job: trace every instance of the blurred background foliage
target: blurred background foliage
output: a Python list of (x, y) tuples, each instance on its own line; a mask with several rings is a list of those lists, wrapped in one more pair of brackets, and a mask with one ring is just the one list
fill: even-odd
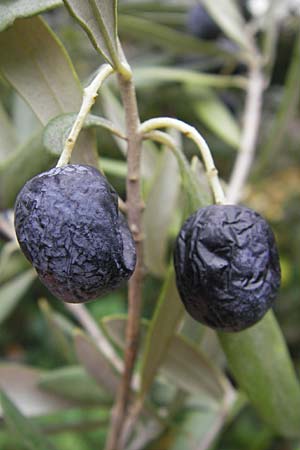
[[(52, 117), (44, 112), (48, 107), (46, 98), (40, 97), (38, 105), (30, 101), (18, 80), (7, 75), (7, 61), (11, 62), (11, 54), (5, 53), (0, 34), (0, 250), (0, 386), (10, 395), (24, 415), (33, 416), (32, 427), (39, 426), (39, 432), (34, 429), (28, 439), (19, 438), (6, 427), (0, 417), (0, 446), (2, 450), (15, 450), (31, 448), (49, 449), (54, 444), (61, 450), (89, 450), (103, 447), (113, 395), (93, 379), (77, 343), (74, 348), (74, 328), (78, 325), (66, 308), (43, 287), (20, 252), (12, 234), (12, 208), (17, 193), (23, 183), (33, 175), (54, 165), (57, 156), (46, 148), (41, 136), (43, 128)], [(244, 101), (243, 81), (247, 75), (245, 62), (236, 45), (213, 20), (199, 3), (192, 0), (137, 1), (133, 0), (119, 0), (119, 35), (134, 72), (141, 118), (145, 120), (157, 116), (177, 117), (193, 125), (200, 130), (211, 148), (222, 179), (227, 182), (239, 147)], [(278, 242), (282, 269), (282, 286), (274, 308), (299, 375), (300, 369), (300, 258), (299, 254), (300, 238), (300, 113), (299, 109), (300, 51), (299, 37), (300, 2), (284, 0), (278, 2), (270, 26), (267, 0), (240, 0), (239, 6), (249, 29), (263, 49), (267, 27), (273, 26), (273, 48), (268, 70), (268, 86), (264, 95), (263, 112), (255, 161), (244, 193), (243, 202), (264, 215), (272, 225)], [(145, 320), (152, 317), (167, 269), (173, 242), (180, 225), (183, 202), (177, 165), (173, 156), (164, 148), (148, 143), (144, 148), (143, 171), (143, 188), (147, 206), (145, 217), (146, 240), (145, 245), (147, 274), (145, 279), (143, 315)], [(186, 436), (194, 436), (195, 429), (200, 437), (217, 423), (215, 410), (203, 400), (201, 408), (183, 400), (187, 395), (184, 387), (174, 392), (174, 385), (163, 374), (161, 379), (153, 384), (150, 397), (153, 404), (160, 412), (169, 411), (169, 425), (156, 435), (156, 441), (139, 448), (158, 449), (188, 449)], [(300, 450), (300, 441), (281, 438), (262, 422), (252, 407), (242, 396), (221, 428), (212, 447), (217, 450)], [(81, 82), (84, 86), (101, 62), (86, 35), (57, 1), (57, 8), (42, 14), (43, 18), (60, 39), (69, 55)], [(123, 144), (107, 131), (97, 128), (86, 137), (87, 141), (96, 139), (98, 162), (123, 199), (126, 170)], [(87, 305), (99, 325), (106, 317), (126, 315), (126, 288)], [(122, 127), (123, 115), (116, 86), (113, 80), (104, 87), (92, 113), (106, 116)], [(193, 144), (173, 136), (183, 148), (205, 190), (201, 164), (192, 158), (197, 154)], [(207, 341), (207, 353), (220, 367), (224, 367), (224, 358), (218, 345), (211, 336)], [(22, 430), (30, 433), (30, 427), (8, 402), (6, 408)], [(76, 112), (78, 103), (71, 92), (73, 105), (56, 113)], [(53, 444), (37, 440), (40, 432), (48, 435)], [(57, 61), (48, 61), (47, 71)], [(23, 68), (15, 66), (21, 78)], [(197, 449), (211, 448), (203, 443)], [(120, 346), (115, 344), (116, 351), (121, 354)], [(59, 89), (68, 90), (64, 83)]]

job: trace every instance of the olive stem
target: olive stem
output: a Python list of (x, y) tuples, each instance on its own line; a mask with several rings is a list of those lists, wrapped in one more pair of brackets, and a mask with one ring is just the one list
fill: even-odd
[(95, 77), (89, 85), (83, 89), (83, 98), (80, 110), (65, 143), (64, 148), (58, 161), (57, 166), (58, 167), (68, 164), (71, 158), (72, 153), (74, 146), (88, 114), (93, 106), (98, 95), (97, 93), (102, 84), (115, 70), (108, 64), (103, 64), (100, 68)]
[(139, 131), (142, 136), (150, 132), (159, 128), (174, 128), (180, 131), (185, 136), (193, 141), (200, 150), (207, 174), (208, 179), (216, 204), (225, 204), (225, 199), (224, 194), (218, 175), (211, 152), (205, 140), (195, 128), (178, 119), (165, 117), (161, 117), (148, 120), (142, 123), (139, 128)]
[(125, 115), (127, 136), (127, 163), (128, 169), (126, 183), (126, 187), (127, 197), (126, 202), (128, 223), (136, 244), (136, 249), (137, 259), (135, 271), (128, 284), (128, 317), (126, 329), (126, 341), (124, 361), (125, 366), (122, 378), (120, 382), (115, 405), (113, 409), (110, 428), (106, 444), (106, 450), (121, 450), (123, 446), (122, 438), (126, 415), (128, 411), (133, 373), (138, 349), (142, 292), (143, 266), (142, 237), (142, 217), (143, 205), (141, 197), (140, 174), (141, 148), (142, 138), (139, 132), (139, 128), (140, 122), (136, 98), (136, 93), (132, 78), (125, 77), (121, 74), (118, 74), (119, 85), (125, 111)]
[(243, 193), (243, 189), (251, 168), (255, 154), (256, 144), (257, 144), (262, 108), (262, 102), (265, 85), (264, 77), (259, 66), (250, 69), (245, 108), (241, 141), (239, 152), (235, 162), (229, 182), (227, 193), (228, 202), (232, 204), (238, 203), (241, 198)]

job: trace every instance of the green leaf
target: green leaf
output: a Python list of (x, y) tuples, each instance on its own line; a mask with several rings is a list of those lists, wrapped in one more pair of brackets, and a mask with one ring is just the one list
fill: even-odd
[[(46, 149), (53, 154), (60, 155), (63, 149), (68, 135), (78, 114), (65, 114), (54, 118), (48, 124), (44, 129), (43, 139), (43, 143)], [(125, 135), (111, 122), (107, 119), (90, 114), (87, 118), (84, 124), (83, 128), (98, 127), (104, 128), (114, 134), (125, 139)]]
[(164, 149), (159, 158), (158, 167), (156, 174), (151, 184), (151, 188), (147, 198), (147, 207), (145, 211), (143, 219), (145, 235), (144, 245), (145, 259), (145, 265), (150, 272), (159, 277), (163, 277), (166, 271), (169, 229), (175, 211), (179, 193), (180, 179), (177, 160), (169, 149)]
[(174, 5), (169, 2), (164, 4), (161, 2), (142, 1), (144, 2), (136, 1), (132, 1), (128, 2), (119, 4), (119, 13), (120, 15), (124, 14), (138, 16), (150, 20), (154, 23), (162, 23), (166, 25), (176, 26), (176, 27), (180, 26), (183, 27), (186, 22), (187, 7), (185, 5), (175, 4)]
[[(13, 26), (0, 34), (0, 73), (25, 100), (42, 123), (46, 124), (54, 117), (64, 113), (79, 111), (82, 98), (82, 90), (76, 73), (69, 57), (62, 44), (44, 21), (38, 17), (17, 20)], [(97, 157), (94, 136), (85, 130), (79, 138), (73, 153), (72, 162), (77, 163), (89, 164), (97, 166)]]
[(278, 152), (282, 149), (288, 128), (297, 110), (300, 92), (300, 85), (299, 81), (300, 77), (300, 34), (299, 32), (294, 45), (293, 54), (287, 75), (283, 91), (283, 95), (280, 102), (280, 105), (273, 121), (271, 128), (268, 132), (266, 141), (262, 144), (259, 158), (256, 170), (260, 172), (266, 168), (269, 165), (270, 159), (276, 159)]
[[(121, 349), (124, 350), (126, 341), (125, 339), (126, 329), (126, 325), (128, 316), (125, 314), (111, 314), (107, 315), (101, 319), (101, 326), (103, 326), (104, 331), (109, 338)], [(145, 342), (145, 336), (147, 332), (149, 324), (148, 320), (142, 318), (140, 324), (139, 349), (140, 353), (143, 350)]]
[(227, 88), (231, 87), (244, 89), (247, 85), (247, 81), (244, 77), (232, 75), (233, 76), (218, 75), (196, 72), (192, 70), (158, 66), (151, 66), (147, 67), (134, 68), (134, 78), (135, 84), (139, 87), (149, 86), (149, 83), (158, 82), (160, 83), (165, 82), (180, 82), (192, 85), (204, 87)]
[(241, 131), (235, 119), (228, 109), (227, 109), (222, 101), (211, 91), (206, 90), (205, 95), (198, 101), (194, 102), (194, 107), (196, 114), (203, 123), (214, 133), (229, 145), (236, 149), (239, 149), (241, 135)]
[(78, 22), (88, 35), (92, 43), (96, 49), (111, 65), (117, 69), (120, 65), (120, 58), (117, 34), (117, 0), (63, 0), (70, 13)]
[(73, 337), (74, 327), (73, 323), (69, 321), (66, 317), (58, 312), (54, 311), (49, 304), (44, 298), (39, 301), (39, 306), (41, 311), (45, 318), (50, 332), (50, 337), (53, 337), (56, 345), (57, 350), (61, 353), (62, 357), (69, 363), (74, 364), (76, 360), (73, 343)]
[[(34, 416), (34, 417), (53, 413), (74, 406), (74, 402), (70, 401), (52, 393), (43, 392), (39, 387), (39, 379), (45, 371), (20, 364), (12, 363), (2, 363), (0, 366), (0, 389), (4, 391), (10, 398), (21, 412), (26, 416)], [(2, 415), (1, 407), (0, 409), (0, 415)]]
[[(159, 365), (159, 370), (175, 385), (179, 388), (193, 395), (208, 398), (210, 402), (218, 403), (223, 401), (225, 397), (231, 398), (234, 396), (234, 392), (222, 372), (209, 359), (206, 355), (191, 342), (180, 335), (174, 333), (171, 337), (166, 351)], [(104, 318), (103, 325), (108, 335), (119, 346), (124, 349), (126, 322), (127, 316), (122, 316), (118, 315)], [(140, 352), (145, 351), (145, 346), (149, 331), (149, 321), (144, 320), (141, 322), (140, 337)]]
[(109, 363), (92, 340), (83, 333), (78, 331), (73, 338), (78, 359), (88, 373), (97, 383), (111, 394), (115, 395), (118, 385), (118, 377)]
[(168, 350), (172, 338), (176, 332), (177, 327), (184, 313), (184, 309), (177, 290), (175, 282), (175, 276), (173, 267), (171, 266), (162, 289), (154, 315), (150, 323), (149, 329), (146, 337), (145, 350), (142, 357), (141, 374), (141, 395), (147, 393), (156, 375), (158, 369), (162, 363)]
[(184, 449), (195, 450), (201, 449), (205, 450), (211, 448), (212, 443), (222, 428), (226, 419), (227, 413), (222, 406), (216, 407), (216, 405), (205, 404), (203, 405), (199, 404), (186, 408), (182, 413), (182, 419), (178, 425), (176, 422), (176, 426), (172, 426), (169, 432), (170, 450), (180, 450)]
[(16, 19), (24, 18), (33, 16), (62, 5), (62, 0), (2, 0), (2, 4), (0, 4), (0, 32), (9, 26), (13, 24)]
[(206, 356), (203, 352), (190, 342), (181, 336), (178, 335), (173, 337), (165, 359), (162, 364), (162, 370), (169, 379), (173, 383), (185, 391), (193, 395), (202, 395), (202, 397), (209, 397), (217, 402), (221, 402), (227, 392), (231, 392), (232, 390), (224, 375)]
[(24, 144), (20, 146), (5, 160), (0, 163), (0, 208), (6, 208), (13, 207), (16, 197), (18, 193), (25, 183), (27, 181), (34, 176), (48, 169), (55, 164), (56, 158), (52, 155), (46, 152), (42, 144), (42, 134), (40, 133)]
[(282, 333), (271, 310), (259, 323), (244, 331), (237, 333), (219, 333), (220, 340), (228, 361), (230, 369), (239, 385), (248, 396), (253, 405), (261, 416), (277, 433), (287, 437), (300, 437), (300, 388)]
[(144, 41), (148, 44), (150, 43), (168, 49), (175, 53), (183, 54), (190, 53), (197, 53), (203, 55), (229, 56), (231, 59), (237, 55), (232, 55), (216, 46), (216, 44), (201, 40), (188, 34), (174, 30), (173, 28), (165, 26), (143, 18), (139, 17), (121, 14), (119, 16), (119, 32), (134, 37), (139, 42)]
[(82, 367), (78, 366), (69, 366), (42, 373), (39, 378), (38, 385), (41, 389), (78, 403), (86, 405), (99, 405), (104, 403), (111, 402), (111, 397), (108, 392), (101, 389)]
[(4, 413), (5, 420), (7, 424), (11, 431), (14, 438), (22, 447), (28, 450), (56, 450), (52, 443), (48, 440), (30, 420), (24, 417), (11, 401), (7, 395), (3, 392), (0, 392), (0, 399)]
[(246, 23), (234, 0), (220, 0), (217, 2), (213, 2), (210, 0), (201, 0), (201, 1), (209, 13), (224, 32), (230, 38), (237, 44), (238, 44), (245, 53), (246, 59), (253, 52), (253, 44), (251, 35), (247, 28)]
[[(12, 123), (2, 105), (0, 103), (0, 162), (6, 158), (8, 154), (15, 149), (17, 145), (17, 138), (14, 131)], [(1, 12), (0, 15), (1, 17)]]
[[(174, 267), (172, 262), (169, 267), (167, 276), (160, 294), (153, 318), (152, 318), (146, 340), (146, 348), (142, 358), (141, 377), (141, 394), (146, 393), (151, 385), (158, 369), (165, 356), (171, 341), (172, 336), (176, 333), (176, 329), (184, 314), (184, 309), (176, 287)], [(183, 154), (180, 149), (175, 153), (181, 173), (183, 188), (187, 194), (187, 204), (186, 209), (189, 215), (198, 208), (205, 203), (205, 199), (202, 192), (201, 187), (194, 175)]]
[(99, 164), (104, 173), (122, 178), (126, 178), (127, 172), (127, 166), (126, 162), (125, 162), (118, 160), (107, 158), (101, 157), (100, 161), (99, 159)]
[[(112, 123), (116, 123), (120, 129), (121, 133), (126, 135), (126, 130), (125, 117), (124, 110), (119, 100), (110, 88), (106, 85), (102, 85), (101, 92), (101, 102), (105, 115)], [(123, 140), (114, 135), (114, 139), (117, 143), (120, 150), (123, 155), (126, 155), (127, 143)]]
[(13, 279), (0, 286), (0, 324), (8, 317), (27, 290), (37, 275), (34, 269), (30, 269), (25, 272), (19, 275)]
[[(3, 245), (0, 255), (0, 286), (11, 280), (16, 276), (27, 269), (31, 268), (31, 265), (21, 252), (19, 245), (16, 241), (12, 240)], [(15, 240), (15, 233), (12, 237), (11, 235), (14, 232), (14, 228), (10, 228), (11, 224), (8, 222), (7, 236)], [(5, 224), (4, 227), (1, 227), (1, 231), (5, 230)], [(0, 224), (1, 222), (1, 215), (0, 217)]]
[(65, 50), (54, 34), (42, 19), (34, 17), (16, 21), (13, 26), (0, 34), (0, 72), (7, 80), (20, 94), (31, 107), (41, 122), (45, 124), (54, 117), (66, 112), (74, 112), (80, 109), (82, 93), (79, 81), (69, 58)]

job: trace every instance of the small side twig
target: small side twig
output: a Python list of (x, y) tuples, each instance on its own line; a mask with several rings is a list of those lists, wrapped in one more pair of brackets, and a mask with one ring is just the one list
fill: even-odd
[(141, 198), (140, 179), (141, 137), (138, 130), (140, 124), (134, 85), (131, 79), (125, 78), (119, 75), (119, 84), (125, 111), (128, 144), (127, 155), (128, 172), (126, 181), (127, 199), (126, 203), (128, 224), (135, 240), (136, 245), (137, 261), (135, 271), (129, 282), (128, 291), (128, 318), (126, 330), (125, 366), (122, 378), (120, 383), (116, 401), (112, 416), (111, 425), (106, 445), (106, 450), (121, 450), (122, 447), (121, 438), (130, 399), (130, 389), (133, 372), (138, 349), (138, 345), (142, 291), (143, 266), (142, 243), (142, 214), (143, 206)]
[(83, 98), (81, 107), (76, 119), (68, 136), (62, 153), (58, 161), (57, 166), (58, 167), (68, 164), (70, 160), (75, 143), (82, 128), (85, 120), (91, 109), (94, 104), (98, 94), (97, 93), (105, 79), (115, 71), (109, 64), (104, 64), (106, 65), (101, 66), (96, 76), (93, 80), (83, 91)]
[(262, 106), (262, 99), (265, 85), (265, 81), (260, 66), (256, 66), (250, 69), (249, 82), (247, 92), (243, 125), (243, 131), (241, 141), (240, 149), (234, 165), (227, 192), (227, 198), (228, 202), (233, 204), (238, 202), (242, 198), (243, 188), (248, 176), (253, 162), (258, 136)]
[(218, 177), (218, 172), (215, 166), (211, 152), (205, 140), (195, 128), (178, 119), (165, 117), (151, 119), (146, 121), (139, 126), (139, 131), (142, 136), (160, 128), (174, 128), (181, 132), (185, 136), (193, 141), (200, 150), (203, 161), (206, 171), (208, 179), (216, 204), (223, 204), (225, 201), (223, 190)]

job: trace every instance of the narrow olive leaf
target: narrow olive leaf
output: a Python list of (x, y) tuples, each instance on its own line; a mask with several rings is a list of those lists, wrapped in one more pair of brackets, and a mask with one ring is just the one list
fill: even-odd
[[(54, 117), (63, 113), (79, 111), (82, 97), (82, 90), (76, 73), (69, 57), (61, 42), (40, 17), (17, 20), (13, 26), (0, 34), (0, 73), (25, 100), (44, 126)], [(75, 146), (73, 162), (79, 162), (97, 166), (97, 157), (94, 137), (90, 134), (83, 132)]]
[(50, 333), (50, 338), (52, 337), (55, 342), (57, 350), (61, 353), (62, 357), (69, 363), (74, 364), (76, 359), (73, 343), (73, 337), (74, 325), (63, 315), (58, 312), (54, 311), (49, 304), (46, 299), (39, 299), (39, 307), (46, 320)]
[(158, 66), (150, 66), (146, 67), (135, 68), (134, 73), (134, 80), (137, 87), (147, 87), (149, 84), (167, 82), (180, 82), (192, 85), (204, 87), (225, 88), (235, 88), (244, 89), (247, 85), (247, 79), (241, 76), (230, 75), (232, 76), (224, 75), (219, 75), (196, 72), (192, 70)]
[(118, 68), (120, 64), (120, 58), (117, 33), (117, 0), (63, 0), (70, 13), (85, 31), (96, 49), (113, 67)]
[(193, 395), (200, 395), (209, 397), (217, 402), (221, 402), (227, 392), (233, 391), (222, 372), (208, 358), (204, 353), (193, 344), (181, 336), (177, 335), (173, 337), (164, 361), (161, 368), (163, 373), (170, 379), (170, 381), (185, 391)]
[[(172, 337), (176, 332), (177, 327), (184, 314), (184, 309), (176, 287), (174, 267), (171, 262), (156, 308), (154, 315), (151, 321), (146, 340), (146, 347), (142, 358), (141, 375), (141, 395), (144, 395), (150, 387), (155, 377), (156, 373), (164, 358), (168, 350)], [(190, 214), (204, 204), (205, 200), (202, 193), (201, 186), (196, 180), (191, 168), (187, 162), (182, 152), (176, 148), (176, 156), (180, 170), (183, 189), (187, 196), (186, 212)]]
[[(74, 122), (76, 121), (77, 114), (65, 114), (54, 118), (48, 124), (44, 129), (43, 138), (43, 144), (47, 150), (51, 153), (56, 155), (60, 155), (63, 150), (67, 137), (70, 132)], [(100, 127), (105, 129), (116, 135), (121, 138), (126, 139), (125, 135), (111, 122), (107, 119), (90, 114), (87, 118), (82, 128)]]
[(166, 272), (167, 266), (168, 235), (171, 222), (174, 216), (175, 208), (178, 199), (180, 180), (178, 165), (175, 157), (169, 149), (164, 149), (160, 156), (160, 160), (158, 164), (158, 168), (151, 184), (151, 188), (148, 194), (147, 201), (147, 207), (145, 211), (143, 219), (145, 236), (144, 244), (145, 260), (145, 264), (148, 270), (153, 274), (161, 278)]
[(62, 367), (58, 369), (41, 373), (41, 374), (38, 380), (38, 386), (43, 391), (55, 394), (61, 397), (83, 405), (98, 405), (110, 403), (112, 399), (111, 395), (106, 391), (100, 388), (96, 383), (86, 372), (83, 367), (77, 366), (68, 366), (66, 367)]
[(209, 183), (203, 162), (200, 159), (198, 155), (194, 155), (191, 160), (190, 165), (190, 169), (197, 183), (198, 190), (202, 190), (201, 191), (202, 204), (198, 203), (199, 208), (201, 204), (205, 205), (213, 204), (213, 197), (212, 193), (210, 189)]
[(6, 394), (2, 391), (0, 394), (0, 399), (4, 414), (5, 421), (10, 429), (15, 441), (20, 445), (27, 450), (55, 450), (55, 448), (51, 442), (40, 431), (33, 423), (20, 412)]
[(127, 166), (126, 162), (120, 161), (120, 160), (101, 157), (100, 161), (99, 159), (99, 164), (104, 173), (110, 175), (122, 178), (126, 178), (127, 172)]
[(48, 414), (74, 406), (74, 402), (70, 401), (66, 398), (41, 390), (39, 386), (39, 382), (40, 378), (44, 372), (41, 370), (26, 366), (21, 364), (9, 363), (2, 363), (0, 366), (0, 389), (4, 391), (10, 398), (21, 412), (23, 414), (27, 416), (38, 416)]
[(170, 450), (180, 450), (184, 449), (195, 450), (206, 450), (210, 448), (213, 442), (220, 432), (226, 420), (228, 412), (221, 405), (217, 407), (214, 405), (200, 404), (189, 407), (183, 412), (180, 424), (175, 426), (171, 427), (169, 432)]
[(11, 313), (15, 307), (32, 283), (37, 276), (35, 270), (30, 269), (22, 273), (11, 280), (0, 286), (0, 323), (2, 323)]
[(204, 332), (201, 338), (201, 348), (204, 353), (208, 356), (210, 360), (214, 361), (214, 364), (223, 369), (226, 365), (226, 357), (221, 346), (218, 336), (214, 330), (208, 327), (204, 327)]
[(159, 13), (169, 13), (174, 14), (179, 13), (185, 16), (187, 11), (187, 6), (182, 3), (178, 1), (174, 2), (168, 2), (164, 3), (156, 1), (145, 1), (141, 2), (138, 0), (131, 0), (127, 2), (122, 2), (119, 6), (119, 13), (127, 13), (134, 14), (139, 16), (144, 13), (152, 12)]
[(162, 363), (169, 348), (172, 339), (177, 329), (177, 327), (184, 313), (184, 309), (182, 303), (179, 298), (175, 282), (175, 276), (173, 266), (171, 264), (166, 279), (159, 297), (157, 306), (146, 336), (145, 349), (142, 356), (141, 371), (141, 396), (147, 393), (155, 377), (158, 370)]
[(205, 95), (200, 100), (195, 102), (193, 106), (197, 116), (213, 133), (219, 137), (226, 143), (236, 149), (238, 149), (240, 144), (241, 132), (239, 125), (233, 116), (220, 99), (211, 91), (206, 90)]
[(16, 21), (13, 26), (0, 34), (0, 72), (28, 103), (42, 123), (46, 124), (50, 119), (65, 112), (74, 112), (79, 110), (82, 94), (80, 84), (70, 60), (64, 48), (43, 20), (37, 17)]
[(46, 11), (54, 8), (59, 6), (63, 4), (62, 0), (13, 0), (15, 1), (4, 2), (4, 4), (0, 4), (0, 32), (8, 27), (13, 24), (16, 19), (24, 18), (29, 17), (40, 14)]
[(216, 22), (228, 37), (241, 47), (242, 50), (246, 53), (246, 57), (250, 57), (253, 50), (253, 44), (251, 35), (247, 28), (246, 23), (234, 0), (220, 0), (217, 2), (213, 2), (209, 0), (201, 0), (201, 1), (209, 13)]
[(247, 330), (237, 333), (219, 333), (220, 340), (228, 361), (229, 366), (238, 384), (248, 396), (253, 405), (261, 416), (277, 433), (287, 437), (300, 437), (300, 388), (282, 333), (272, 312), (268, 312), (266, 316), (257, 324)]
[[(106, 117), (113, 123), (117, 123), (122, 134), (126, 135), (125, 115), (124, 110), (119, 100), (113, 92), (107, 85), (103, 85), (101, 89), (101, 101), (104, 112)], [(117, 144), (122, 154), (126, 156), (127, 143), (123, 140), (114, 135), (113, 137)]]
[[(4, 160), (10, 153), (14, 151), (17, 146), (17, 138), (12, 124), (10, 119), (8, 115), (0, 103), (0, 162)], [(1, 17), (1, 12), (0, 15)]]
[[(46, 152), (42, 144), (42, 135), (39, 133), (24, 144), (20, 146), (4, 161), (0, 162), (0, 208), (3, 209), (13, 207), (17, 195), (20, 190), (28, 179), (32, 178), (35, 175), (48, 169), (55, 163), (56, 159), (54, 156)], [(27, 164), (29, 160), (31, 164)]]
[[(32, 267), (21, 252), (19, 246), (17, 242), (12, 240), (3, 245), (0, 255), (0, 285), (4, 286), (3, 285), (7, 282), (11, 280), (21, 273)], [(1, 223), (1, 217), (0, 220)]]
[(217, 46), (216, 44), (201, 40), (188, 34), (174, 30), (175, 29), (143, 18), (124, 14), (120, 14), (119, 17), (118, 27), (120, 32), (133, 37), (139, 41), (144, 41), (148, 44), (157, 45), (163, 48), (165, 48), (177, 54), (188, 53), (195, 53), (225, 57), (235, 58), (238, 55), (233, 55)]
[(283, 91), (283, 95), (281, 99), (279, 107), (271, 127), (267, 135), (267, 139), (261, 147), (260, 155), (257, 164), (256, 170), (260, 172), (269, 165), (270, 159), (275, 159), (282, 146), (290, 123), (297, 109), (300, 91), (300, 85), (299, 81), (300, 75), (300, 32), (296, 39), (294, 46), (292, 58), (288, 71)]
[[(101, 326), (103, 326), (103, 329), (106, 334), (113, 342), (116, 345), (121, 349), (124, 350), (126, 341), (125, 339), (126, 331), (126, 327), (128, 316), (125, 314), (111, 314), (113, 315), (106, 316), (101, 319)], [(139, 347), (139, 351), (142, 352), (144, 347), (145, 340), (145, 336), (147, 332), (149, 325), (149, 321), (142, 318), (140, 326)]]
[(92, 340), (83, 333), (78, 331), (74, 336), (74, 340), (75, 348), (78, 359), (88, 373), (102, 388), (106, 389), (109, 393), (114, 395), (117, 389), (118, 383), (118, 377), (109, 363)]
[(12, 98), (12, 108), (11, 113), (15, 132), (17, 136), (19, 144), (25, 142), (29, 139), (35, 134), (43, 128), (39, 120), (36, 116), (31, 108), (25, 101), (21, 96), (14, 92)]
[[(196, 396), (209, 397), (210, 401), (218, 403), (223, 401), (225, 397), (234, 396), (234, 391), (220, 369), (215, 366), (204, 353), (191, 342), (180, 335), (174, 334), (171, 338), (166, 352), (159, 369), (172, 383), (186, 392)], [(124, 348), (126, 323), (127, 316), (121, 315), (104, 317), (102, 323), (106, 332), (116, 345), (122, 349)], [(140, 353), (144, 352), (147, 335), (149, 331), (149, 321), (143, 320), (141, 324), (140, 333)]]
[(164, 25), (179, 29), (184, 29), (186, 25), (186, 19), (187, 11), (185, 6), (181, 7), (177, 5), (171, 5), (170, 3), (166, 5), (162, 5), (157, 2), (152, 4), (143, 2), (134, 3), (130, 3), (124, 4), (121, 3), (119, 7), (119, 14), (123, 16), (123, 14), (136, 16), (151, 21), (155, 24), (160, 23)]

